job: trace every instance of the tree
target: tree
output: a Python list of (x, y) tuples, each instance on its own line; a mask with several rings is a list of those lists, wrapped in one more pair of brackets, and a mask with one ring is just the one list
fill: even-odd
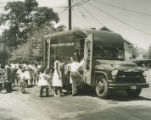
[(38, 60), (42, 59), (43, 55), (43, 36), (56, 32), (56, 29), (53, 27), (47, 26), (46, 26), (42, 27), (42, 28), (38, 30), (39, 29), (33, 29), (33, 30), (30, 35), (26, 43), (25, 43), (21, 45), (19, 45), (18, 49), (14, 50), (12, 54), (13, 57), (11, 58), (14, 59), (21, 58), (25, 60), (26, 58), (26, 60), (35, 59), (40, 59)]
[(51, 26), (52, 24), (52, 22), (54, 22), (58, 23), (59, 22), (59, 18), (57, 13), (54, 13), (52, 8), (43, 7), (39, 7), (38, 9), (37, 7), (37, 10), (34, 15), (33, 21), (35, 26), (37, 26), (39, 28), (40, 27), (44, 27), (46, 25)]
[(58, 14), (53, 11), (53, 9), (45, 7), (38, 7), (38, 2), (35, 0), (24, 0), (26, 1), (22, 1), (8, 2), (5, 7), (5, 10), (8, 11), (6, 14), (2, 14), (0, 18), (0, 24), (5, 24), (9, 25), (9, 29), (7, 31), (7, 36), (9, 44), (7, 44), (11, 47), (13, 47), (17, 48), (17, 44), (21, 44), (28, 40), (29, 37), (33, 30), (41, 28), (47, 25), (48, 26), (53, 27), (53, 22), (57, 23), (59, 20)]
[(68, 28), (64, 25), (61, 25), (57, 27), (56, 30), (57, 32), (64, 31), (66, 30), (64, 29)]

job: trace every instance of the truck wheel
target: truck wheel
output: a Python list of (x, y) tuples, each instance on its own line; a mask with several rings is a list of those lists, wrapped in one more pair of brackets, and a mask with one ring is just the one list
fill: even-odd
[(97, 96), (101, 98), (106, 98), (108, 96), (109, 90), (108, 83), (105, 77), (100, 75), (99, 76), (98, 75), (96, 79), (97, 83), (95, 88), (96, 94)]
[(140, 94), (142, 90), (143, 89), (139, 88), (135, 90), (128, 89), (127, 91), (126, 89), (127, 94), (131, 97), (138, 97)]

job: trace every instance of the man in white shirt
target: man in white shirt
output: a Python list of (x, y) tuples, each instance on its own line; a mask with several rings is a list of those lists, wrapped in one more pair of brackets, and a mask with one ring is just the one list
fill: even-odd
[(72, 83), (72, 94), (73, 96), (77, 94), (77, 87), (80, 83), (82, 81), (82, 77), (79, 72), (79, 70), (78, 72), (79, 68), (83, 66), (84, 62), (84, 61), (83, 59), (80, 63), (73, 60), (72, 56), (70, 59), (70, 62), (72, 63), (69, 64), (70, 68), (70, 75), (71, 75), (70, 79), (70, 83)]

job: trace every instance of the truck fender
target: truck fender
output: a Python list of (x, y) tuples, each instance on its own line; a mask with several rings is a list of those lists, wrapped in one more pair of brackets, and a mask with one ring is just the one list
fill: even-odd
[[(100, 75), (104, 76), (106, 79), (107, 81), (108, 79), (107, 74), (105, 72), (101, 71), (95, 71), (95, 80), (97, 76)], [(97, 81), (96, 80), (96, 82), (97, 82)]]

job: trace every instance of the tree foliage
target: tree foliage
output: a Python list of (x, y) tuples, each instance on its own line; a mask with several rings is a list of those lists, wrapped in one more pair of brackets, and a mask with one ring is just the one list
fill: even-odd
[(5, 33), (7, 37), (7, 41), (8, 45), (13, 47), (17, 47), (18, 44), (21, 44), (25, 42), (29, 37), (33, 30), (34, 31), (36, 29), (42, 28), (47, 25), (48, 26), (53, 27), (53, 22), (57, 23), (59, 20), (58, 14), (54, 12), (52, 8), (43, 7), (39, 7), (38, 4), (39, 3), (35, 0), (26, 0), (24, 1), (20, 1), (8, 2), (5, 7), (5, 9), (7, 12), (6, 14), (2, 14), (0, 18), (0, 24), (6, 24), (10, 27), (9, 28)]
[(61, 25), (56, 28), (48, 26), (45, 26), (38, 30), (39, 29), (33, 29), (32, 33), (30, 35), (30, 37), (29, 37), (27, 42), (19, 46), (18, 49), (14, 50), (12, 54), (12, 59), (22, 58), (23, 59), (29, 59), (27, 60), (31, 59), (34, 60), (32, 59), (37, 59), (42, 60), (43, 54), (43, 42), (44, 44), (43, 39), (44, 41), (43, 36), (53, 33), (63, 31), (67, 28), (63, 25)]
[(57, 22), (55, 23), (59, 22), (59, 19), (58, 14), (53, 12), (53, 9), (45, 7), (41, 7), (37, 8), (37, 10), (34, 15), (33, 21), (35, 26), (40, 27), (44, 27), (46, 25), (51, 25), (52, 23), (50, 22)]

